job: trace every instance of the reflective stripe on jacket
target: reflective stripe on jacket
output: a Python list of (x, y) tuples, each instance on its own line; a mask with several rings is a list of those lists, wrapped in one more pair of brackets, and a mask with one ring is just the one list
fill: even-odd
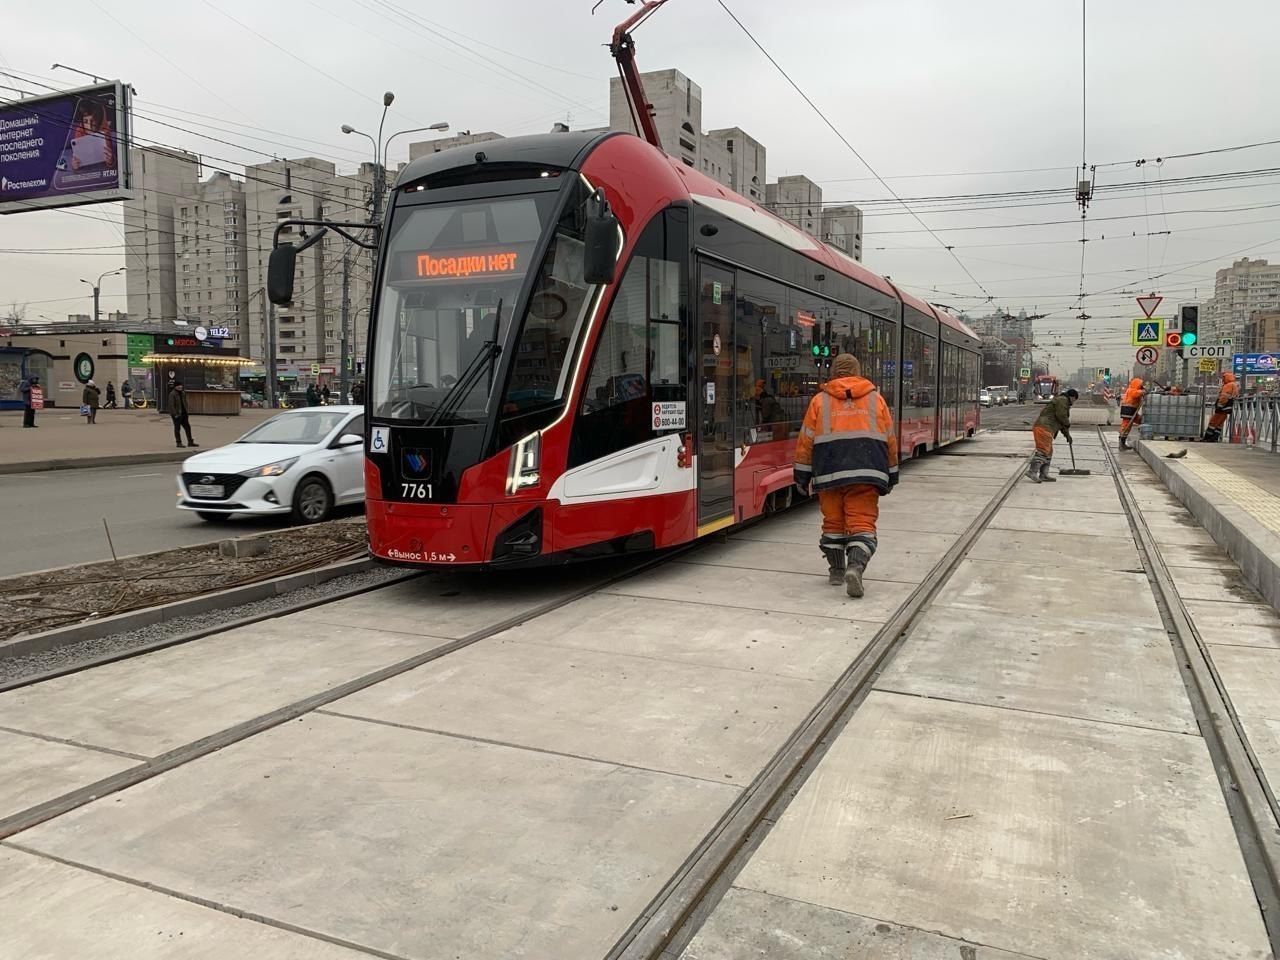
[(1228, 412), (1232, 410), (1235, 400), (1239, 393), (1239, 385), (1235, 379), (1234, 374), (1229, 373), (1224, 374), (1222, 386), (1218, 395), (1215, 407), (1215, 412)]
[(892, 415), (886, 403), (870, 381), (860, 377), (844, 377), (827, 382), (809, 404), (797, 444), (793, 477), (798, 485), (806, 487), (811, 479), (815, 490), (858, 484), (868, 484), (885, 494), (898, 480), (898, 445)]

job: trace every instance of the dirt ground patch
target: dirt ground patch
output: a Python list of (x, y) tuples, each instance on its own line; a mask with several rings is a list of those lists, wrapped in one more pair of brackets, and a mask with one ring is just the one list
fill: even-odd
[(364, 518), (355, 518), (263, 534), (252, 538), (267, 542), (267, 550), (258, 556), (236, 559), (222, 558), (217, 542), (33, 574), (0, 579), (0, 640), (166, 603), (360, 556), (368, 549)]

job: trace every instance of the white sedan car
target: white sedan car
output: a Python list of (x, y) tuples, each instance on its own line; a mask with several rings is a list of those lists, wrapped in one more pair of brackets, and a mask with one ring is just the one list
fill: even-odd
[(314, 523), (327, 519), (337, 505), (360, 502), (364, 500), (364, 419), (362, 406), (324, 406), (285, 411), (259, 424), (235, 442), (187, 458), (178, 479), (178, 509), (192, 511), (206, 521), (220, 521), (234, 515), (292, 514), (297, 522)]

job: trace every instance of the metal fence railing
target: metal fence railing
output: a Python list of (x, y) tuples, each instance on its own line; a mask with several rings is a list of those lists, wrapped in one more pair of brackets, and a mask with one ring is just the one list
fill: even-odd
[(1280, 397), (1253, 396), (1236, 398), (1228, 423), (1228, 437), (1234, 442), (1266, 448), (1276, 453), (1280, 439)]

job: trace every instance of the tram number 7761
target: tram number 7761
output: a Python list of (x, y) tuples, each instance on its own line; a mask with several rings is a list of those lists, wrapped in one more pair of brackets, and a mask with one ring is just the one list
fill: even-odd
[(402, 497), (416, 499), (430, 499), (432, 496), (432, 485), (421, 483), (402, 483)]

